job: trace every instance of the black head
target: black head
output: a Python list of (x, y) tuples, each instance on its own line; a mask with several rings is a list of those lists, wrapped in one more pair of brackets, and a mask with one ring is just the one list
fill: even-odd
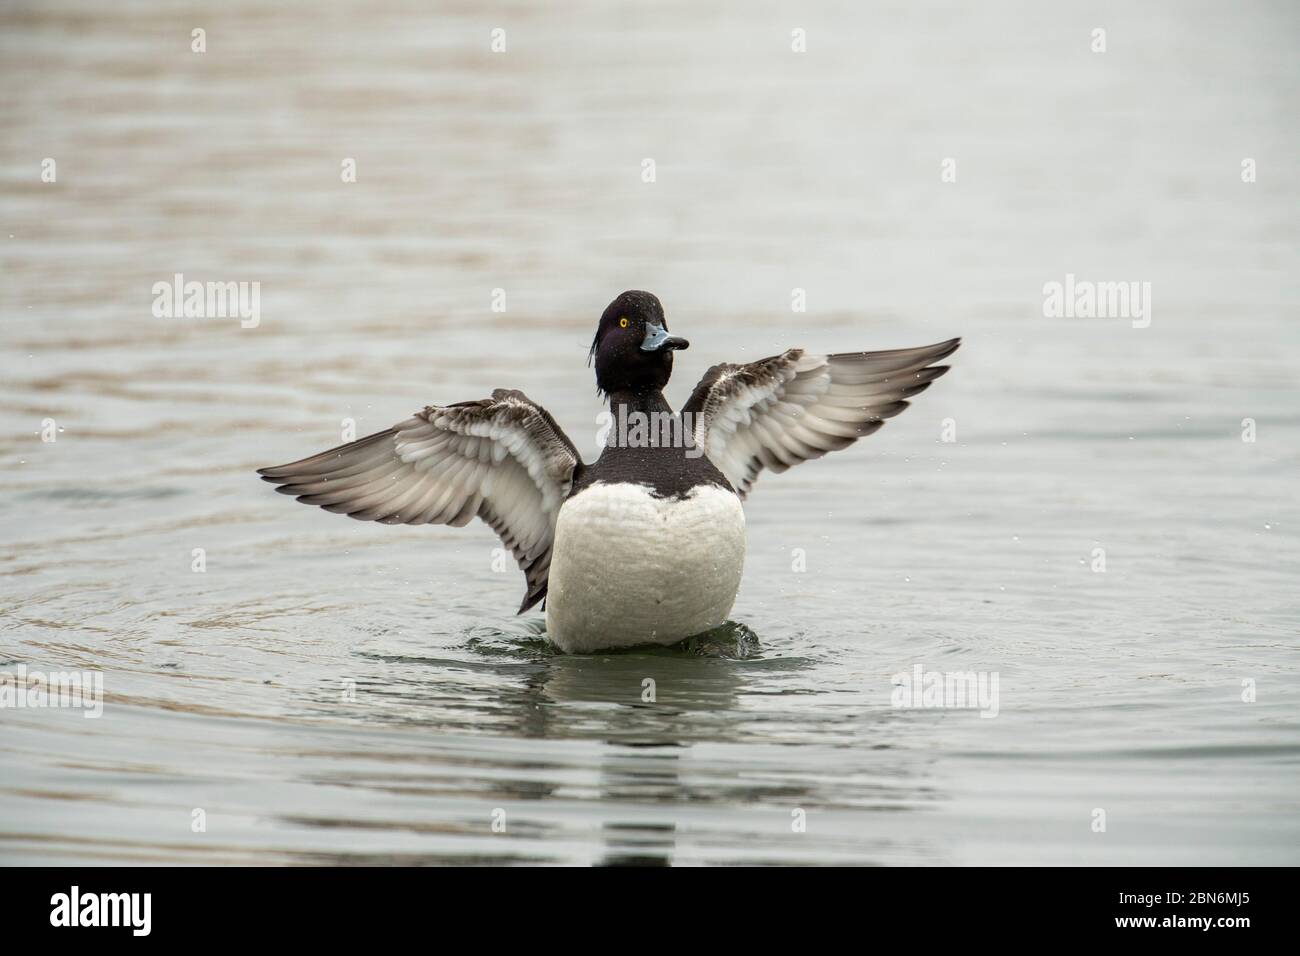
[(690, 345), (685, 339), (669, 335), (662, 305), (655, 295), (642, 291), (626, 291), (617, 297), (604, 311), (592, 344), (589, 360), (594, 357), (598, 389), (605, 393), (664, 388), (671, 375), (674, 350), (685, 349)]

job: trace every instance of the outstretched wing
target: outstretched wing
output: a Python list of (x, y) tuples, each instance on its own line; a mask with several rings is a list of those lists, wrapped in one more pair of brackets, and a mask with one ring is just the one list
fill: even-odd
[(796, 349), (748, 364), (721, 364), (709, 369), (681, 411), (692, 414), (695, 441), (743, 498), (764, 467), (779, 473), (798, 463), (844, 447), (873, 432), (908, 406), (907, 399), (923, 391), (949, 368), (932, 364), (956, 351), (961, 340), (957, 338), (933, 345), (908, 349), (813, 356)]
[(358, 519), (394, 524), (444, 524), (463, 527), (476, 515), (488, 523), (511, 551), (526, 576), (528, 589), (520, 608), (520, 614), (545, 597), (556, 519), (580, 461), (577, 450), (549, 414), (519, 391), (497, 389), (490, 399), (430, 407), (388, 430), (287, 465), (258, 469), (262, 477), (299, 501)]

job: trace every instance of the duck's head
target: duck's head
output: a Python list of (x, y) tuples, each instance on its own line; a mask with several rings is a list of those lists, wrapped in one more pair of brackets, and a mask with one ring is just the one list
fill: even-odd
[(626, 291), (619, 295), (604, 311), (591, 347), (589, 361), (594, 358), (598, 389), (605, 393), (664, 388), (671, 375), (674, 350), (685, 349), (690, 345), (687, 340), (669, 334), (661, 303), (655, 295), (642, 291)]

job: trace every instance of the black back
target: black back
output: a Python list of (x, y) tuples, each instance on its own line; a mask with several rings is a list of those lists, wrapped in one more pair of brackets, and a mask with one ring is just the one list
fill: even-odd
[(597, 483), (627, 483), (648, 485), (656, 497), (684, 497), (695, 487), (703, 484), (714, 485), (735, 492), (726, 478), (705, 455), (687, 457), (688, 449), (693, 456), (697, 450), (674, 446), (644, 447), (623, 447), (608, 445), (595, 463), (581, 467), (573, 482), (569, 498)]

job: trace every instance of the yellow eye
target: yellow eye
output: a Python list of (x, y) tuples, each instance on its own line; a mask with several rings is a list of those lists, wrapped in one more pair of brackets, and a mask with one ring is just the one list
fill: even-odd
[(625, 317), (619, 319), (619, 324), (620, 328), (627, 328), (629, 324), (629, 320)]

